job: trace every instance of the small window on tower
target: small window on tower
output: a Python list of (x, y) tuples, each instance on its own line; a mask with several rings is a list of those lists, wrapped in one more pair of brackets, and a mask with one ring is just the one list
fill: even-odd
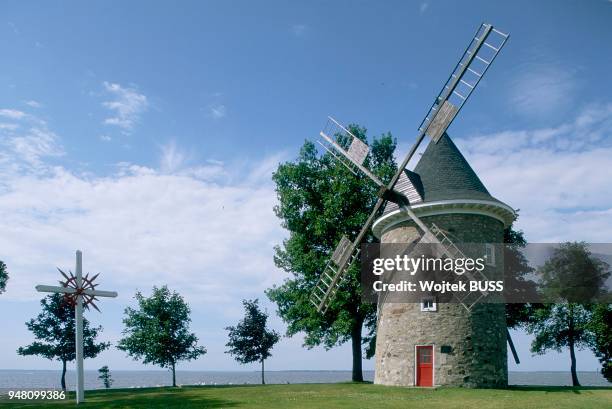
[(485, 261), (487, 265), (491, 266), (495, 266), (495, 247), (493, 244), (487, 243), (485, 245)]
[(436, 311), (437, 309), (436, 303), (434, 297), (426, 297), (428, 298), (423, 298), (421, 302), (421, 311)]

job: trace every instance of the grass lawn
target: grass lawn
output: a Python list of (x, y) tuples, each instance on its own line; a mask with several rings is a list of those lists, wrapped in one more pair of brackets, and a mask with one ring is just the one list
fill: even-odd
[[(612, 388), (530, 387), (515, 387), (506, 390), (446, 388), (430, 389), (391, 387), (362, 383), (341, 383), (337, 384), (316, 384), (221, 386), (198, 386), (175, 388), (120, 389), (87, 391), (85, 404), (78, 406), (86, 408), (288, 408), (322, 409), (343, 408), (385, 409), (400, 408), (452, 409), (457, 408), (495, 409), (504, 408), (538, 409), (591, 408), (612, 408)], [(0, 406), (32, 408), (73, 408), (75, 404), (73, 392), (68, 400), (52, 402), (19, 402), (0, 400)]]

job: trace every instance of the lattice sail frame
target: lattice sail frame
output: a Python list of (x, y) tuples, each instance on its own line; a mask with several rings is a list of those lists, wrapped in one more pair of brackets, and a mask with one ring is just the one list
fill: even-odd
[(345, 273), (352, 264), (358, 258), (360, 251), (359, 247), (354, 247), (353, 243), (345, 236), (343, 236), (337, 246), (315, 285), (309, 297), (311, 303), (316, 307), (319, 312), (325, 313), (329, 307), (335, 295), (346, 276)]
[[(333, 118), (329, 116), (325, 128), (319, 133), (324, 142), (319, 142), (326, 150), (357, 176), (357, 170), (364, 174), (381, 188), (378, 194), (379, 198), (366, 222), (356, 239), (352, 243), (346, 236), (342, 238), (311, 293), (310, 302), (317, 307), (318, 311), (325, 314), (346, 272), (359, 253), (359, 246), (384, 203), (390, 199), (406, 212), (424, 232), (421, 242), (439, 243), (445, 256), (453, 258), (465, 256), (449, 238), (435, 225), (428, 227), (410, 210), (410, 203), (402, 193), (395, 190), (397, 184), (403, 178), (405, 169), (426, 134), (436, 143), (446, 131), (486, 72), (510, 36), (501, 32), (489, 24), (483, 23), (479, 28), (427, 113), (426, 117), (419, 126), (417, 139), (388, 185), (386, 186), (363, 165), (368, 150), (358, 144), (366, 145)], [(488, 294), (481, 291), (473, 302), (466, 301), (470, 293), (460, 302), (468, 311), (481, 298)], [(345, 255), (336, 263), (337, 253)]]
[[(454, 243), (447, 234), (434, 223), (432, 223), (430, 227), (430, 231), (435, 237), (435, 241), (432, 242), (430, 237), (426, 234), (422, 237), (420, 243), (425, 243), (439, 244), (438, 248), (439, 250), (438, 258), (464, 259), (468, 258)], [(470, 291), (463, 297), (459, 297), (456, 292), (453, 292), (453, 297), (469, 311), (480, 299), (488, 295), (488, 291)], [(481, 271), (476, 270), (474, 273), (466, 270), (460, 277), (471, 281), (479, 280), (480, 281), (486, 281), (488, 280), (485, 274)]]
[(329, 116), (325, 126), (320, 132), (321, 140), (317, 141), (322, 147), (355, 175), (361, 172), (367, 176), (380, 186), (384, 185), (364, 164), (369, 152), (369, 146), (354, 135), (345, 127), (338, 122), (333, 117)]
[(479, 28), (445, 83), (418, 128), (420, 132), (424, 132), (436, 142), (443, 135), (483, 77), (509, 38), (509, 35), (496, 29), (492, 25), (483, 23)]
[(92, 282), (99, 276), (99, 272), (90, 278), (88, 273), (82, 277), (82, 283), (80, 287), (78, 285), (76, 276), (69, 270), (68, 274), (58, 268), (59, 271), (65, 279), (66, 281), (58, 280), (62, 287), (75, 289), (74, 293), (65, 293), (63, 297), (64, 301), (72, 307), (76, 307), (78, 295), (83, 298), (83, 306), (88, 310), (90, 305), (98, 311), (101, 312), (94, 301), (100, 301), (94, 296), (84, 293), (85, 290), (94, 290), (99, 285)]

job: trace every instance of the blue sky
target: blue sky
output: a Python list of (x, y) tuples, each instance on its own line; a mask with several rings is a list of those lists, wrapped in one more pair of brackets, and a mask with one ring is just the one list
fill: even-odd
[[(493, 195), (522, 210), (519, 225), (532, 242), (579, 240), (609, 243), (612, 226), (608, 170), (612, 162), (612, 52), (612, 1), (591, 0), (522, 2), (258, 2), (62, 2), (1, 2), (0, 7), (0, 48), (4, 54), (0, 76), (0, 256), (12, 273), (7, 292), (0, 297), (4, 328), (0, 368), (56, 368), (58, 363), (16, 356), (15, 349), (31, 340), (23, 323), (38, 312), (38, 296), (32, 286), (57, 280), (56, 266), (71, 268), (76, 247), (84, 251), (85, 271), (101, 271), (102, 287), (120, 291), (119, 299), (102, 301), (103, 314), (89, 313), (89, 319), (106, 327), (102, 338), (116, 342), (120, 335), (122, 311), (138, 288), (147, 293), (152, 285), (166, 283), (186, 296), (193, 309), (193, 328), (210, 353), (183, 369), (244, 369), (223, 353), (227, 333), (222, 329), (240, 319), (242, 298), (263, 297), (263, 290), (287, 276), (272, 263), (272, 249), (285, 235), (272, 211), (276, 199), (270, 177), (278, 162), (293, 158), (305, 139), (315, 139), (327, 115), (366, 126), (372, 136), (391, 130), (405, 152), (414, 139), (417, 126), (478, 25), (487, 20), (512, 37), (449, 131)], [(350, 349), (302, 350), (300, 337), (282, 340), (267, 367), (271, 369), (349, 369)], [(530, 358), (527, 336), (516, 334), (524, 363), (514, 370), (569, 369), (567, 354)], [(142, 367), (114, 349), (85, 365), (126, 369)], [(589, 352), (580, 354), (579, 370), (597, 370), (597, 362)], [(274, 316), (273, 325), (282, 332), (285, 326)]]

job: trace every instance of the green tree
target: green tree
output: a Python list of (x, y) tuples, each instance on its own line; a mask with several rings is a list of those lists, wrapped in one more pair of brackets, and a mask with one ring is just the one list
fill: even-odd
[(6, 264), (2, 261), (0, 261), (0, 294), (1, 294), (6, 290), (6, 286), (9, 276), (7, 271)]
[(541, 276), (541, 291), (548, 301), (553, 302), (536, 309), (526, 326), (528, 332), (536, 336), (531, 346), (532, 353), (542, 354), (551, 348), (559, 352), (564, 348), (568, 348), (570, 353), (572, 382), (574, 386), (579, 386), (576, 370), (576, 361), (575, 350), (591, 346), (593, 342), (593, 334), (588, 327), (592, 317), (590, 302), (601, 297), (604, 282), (610, 275), (607, 264), (592, 256), (586, 244), (582, 242), (567, 242), (555, 249), (552, 255), (538, 270)]
[(528, 276), (536, 271), (531, 267), (523, 252), (527, 244), (523, 231), (519, 230), (515, 230), (513, 224), (504, 230), (504, 278), (506, 291), (512, 292), (512, 303), (506, 304), (506, 314), (507, 326), (510, 328), (518, 328), (523, 327), (530, 322), (535, 310), (543, 305), (541, 304), (531, 302), (538, 298), (537, 286), (536, 282), (530, 280)]
[(138, 304), (137, 310), (130, 307), (125, 309), (125, 317), (123, 321), (125, 328), (122, 333), (126, 336), (119, 341), (118, 349), (125, 351), (136, 360), (142, 359), (145, 364), (151, 363), (164, 368), (170, 368), (172, 372), (172, 386), (176, 387), (176, 364), (180, 361), (187, 361), (195, 359), (206, 353), (206, 348), (197, 345), (198, 339), (195, 334), (189, 332), (190, 314), (190, 309), (182, 297), (177, 292), (171, 292), (166, 285), (160, 288), (154, 287), (151, 297), (146, 298), (138, 291), (135, 296)]
[[(62, 362), (61, 388), (66, 391), (65, 375), (66, 371), (66, 364), (76, 359), (75, 344), (75, 315), (74, 308), (64, 301), (61, 294), (53, 294), (41, 299), (42, 312), (37, 317), (26, 322), (26, 326), (38, 340), (27, 346), (21, 347), (16, 351), (20, 355), (39, 355), (50, 360), (58, 360)], [(90, 327), (89, 321), (83, 317), (84, 358), (93, 358), (111, 345), (107, 342), (97, 343), (95, 341), (98, 335), (102, 330), (101, 326), (94, 328)]]
[(231, 354), (239, 363), (244, 363), (261, 362), (261, 383), (265, 385), (264, 372), (264, 361), (271, 356), (271, 351), (273, 347), (279, 340), (279, 335), (276, 331), (266, 329), (268, 314), (260, 310), (257, 299), (255, 300), (243, 300), (245, 312), (245, 316), (235, 327), (231, 326), (227, 327), (229, 341), (226, 345), (230, 349), (225, 352)]
[(602, 365), (601, 373), (608, 381), (612, 382), (612, 304), (594, 304), (592, 307), (592, 316), (588, 326), (589, 330), (593, 333), (593, 343), (592, 348)]
[(546, 305), (535, 310), (531, 322), (526, 325), (528, 333), (535, 335), (531, 345), (531, 352), (538, 354), (542, 354), (551, 349), (561, 353), (564, 348), (569, 348), (571, 364), (570, 368), (573, 386), (580, 386), (576, 370), (576, 361), (575, 350), (589, 347), (592, 341), (591, 336), (587, 326), (590, 318), (590, 313), (583, 305), (575, 303), (556, 303)]
[[(377, 187), (364, 176), (353, 174), (328, 153), (319, 156), (313, 143), (307, 141), (303, 146), (296, 161), (280, 164), (273, 176), (279, 203), (274, 209), (276, 214), (282, 221), (282, 225), (289, 233), (288, 239), (275, 248), (275, 264), (292, 275), (282, 285), (273, 287), (265, 292), (271, 300), (276, 303), (280, 317), (288, 324), (287, 335), (292, 336), (301, 332), (305, 333), (304, 345), (309, 348), (321, 344), (328, 350), (351, 339), (352, 347), (352, 381), (362, 381), (362, 344), (366, 344), (368, 355), (373, 354), (375, 342), (376, 308), (374, 304), (362, 303), (357, 262), (348, 269), (347, 275), (325, 315), (319, 314), (309, 301), (309, 295), (329, 259), (331, 253), (343, 235), (354, 238), (366, 220), (377, 198)], [(388, 133), (374, 140), (365, 163), (383, 182), (389, 181), (397, 167), (393, 157), (397, 141)], [(362, 141), (367, 142), (366, 129), (350, 124), (349, 130)], [(373, 234), (368, 234), (366, 242), (376, 241)], [(363, 326), (368, 329), (367, 336), (362, 336)], [(340, 138), (341, 145), (347, 143)]]
[(114, 381), (111, 376), (109, 368), (105, 365), (98, 370), (99, 374), (98, 379), (102, 380), (103, 384), (106, 389), (110, 388), (112, 384)]

